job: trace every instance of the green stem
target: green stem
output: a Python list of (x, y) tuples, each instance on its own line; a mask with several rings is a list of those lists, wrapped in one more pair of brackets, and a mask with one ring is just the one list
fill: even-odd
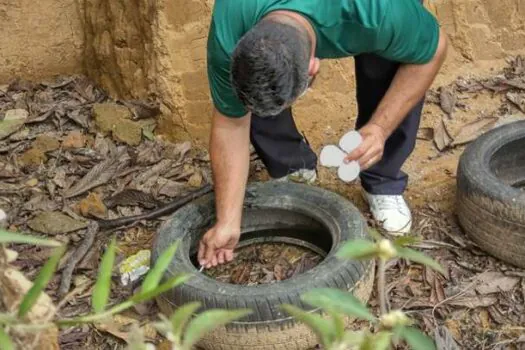
[(67, 326), (80, 324), (85, 323), (91, 323), (108, 317), (112, 315), (123, 311), (133, 306), (133, 301), (126, 301), (121, 303), (106, 311), (101, 313), (90, 315), (80, 317), (71, 319), (57, 320), (55, 323), (59, 326)]
[(37, 331), (41, 331), (48, 328), (55, 326), (55, 324), (50, 322), (46, 323), (38, 324), (15, 324), (11, 325), (11, 327), (18, 330), (22, 330), (30, 332)]
[(386, 275), (385, 263), (384, 259), (380, 258), (379, 260), (378, 271), (378, 290), (380, 305), (380, 309), (381, 315), (384, 315), (388, 313), (387, 302), (385, 275)]

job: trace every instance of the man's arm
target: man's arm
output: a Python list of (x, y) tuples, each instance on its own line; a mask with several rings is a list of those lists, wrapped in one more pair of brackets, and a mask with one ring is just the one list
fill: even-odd
[(233, 256), (233, 251), (239, 240), (242, 215), (242, 208), (249, 167), (249, 144), (250, 114), (240, 118), (230, 118), (221, 114), (218, 110), (214, 108), (210, 141), (210, 152), (216, 200), (217, 221), (214, 227), (206, 233), (200, 243), (198, 256), (201, 265), (209, 267), (232, 260)]
[(347, 156), (346, 161), (358, 160), (362, 170), (367, 169), (382, 158), (383, 150), (386, 139), (393, 133), (409, 112), (421, 99), (433, 81), (445, 59), (448, 45), (445, 32), (440, 28), (439, 36), (439, 40), (435, 55), (432, 60), (425, 64), (402, 64), (399, 68), (394, 78), (390, 87), (385, 95), (368, 123), (360, 129), (363, 139), (362, 144)]
[(249, 138), (250, 116), (246, 116), (238, 119), (230, 118), (223, 115), (214, 108), (210, 145), (210, 152), (216, 198), (217, 216), (218, 224), (222, 226), (240, 226), (241, 220), (241, 214), (249, 166)]

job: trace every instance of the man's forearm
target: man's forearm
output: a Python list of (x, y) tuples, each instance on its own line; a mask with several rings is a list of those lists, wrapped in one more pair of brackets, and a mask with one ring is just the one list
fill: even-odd
[(242, 207), (248, 174), (249, 164), (249, 133), (250, 117), (246, 116), (239, 120), (229, 119), (216, 111), (214, 115), (210, 143), (210, 152), (216, 200), (217, 222), (220, 225), (236, 227), (240, 226), (242, 214)]
[(395, 76), (389, 89), (371, 118), (370, 123), (380, 126), (383, 130), (386, 137), (390, 136), (403, 120), (411, 109), (421, 100), (433, 81), (443, 63), (446, 55), (447, 45), (446, 37), (442, 29), (440, 32), (440, 39), (436, 53), (432, 61), (424, 65), (404, 64), (400, 66)]

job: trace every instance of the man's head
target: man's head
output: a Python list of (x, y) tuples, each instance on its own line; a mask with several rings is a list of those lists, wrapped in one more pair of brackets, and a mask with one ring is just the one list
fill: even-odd
[(275, 16), (262, 20), (242, 37), (233, 53), (232, 62), (232, 84), (240, 100), (251, 112), (261, 117), (267, 117), (276, 115), (289, 106), (306, 91), (311, 80), (318, 70), (318, 60), (313, 57), (312, 40), (306, 28), (298, 22), (287, 16)]

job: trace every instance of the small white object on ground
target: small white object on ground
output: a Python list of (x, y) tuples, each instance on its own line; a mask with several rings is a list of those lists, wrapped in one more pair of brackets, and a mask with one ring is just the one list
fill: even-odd
[(351, 161), (351, 162), (347, 164), (343, 163), (338, 169), (338, 176), (342, 181), (346, 182), (350, 182), (354, 180), (358, 177), (360, 170), (359, 164), (355, 161)]
[(199, 270), (199, 272), (202, 272), (204, 270), (204, 266), (201, 266)]
[(150, 268), (150, 258), (151, 252), (148, 250), (140, 250), (139, 252), (126, 258), (119, 266), (119, 271), (121, 275), (121, 282), (123, 286), (125, 286), (134, 281), (137, 280), (148, 272)]
[(339, 167), (343, 162), (344, 158), (346, 155), (341, 149), (334, 145), (326, 145), (321, 151), (319, 156), (321, 165), (328, 167)]
[(339, 147), (347, 153), (351, 153), (355, 148), (357, 148), (362, 141), (362, 138), (359, 132), (352, 130), (347, 133), (340, 139), (339, 143)]
[(0, 228), (2, 228), (6, 225), (7, 221), (7, 215), (1, 208), (0, 211)]

